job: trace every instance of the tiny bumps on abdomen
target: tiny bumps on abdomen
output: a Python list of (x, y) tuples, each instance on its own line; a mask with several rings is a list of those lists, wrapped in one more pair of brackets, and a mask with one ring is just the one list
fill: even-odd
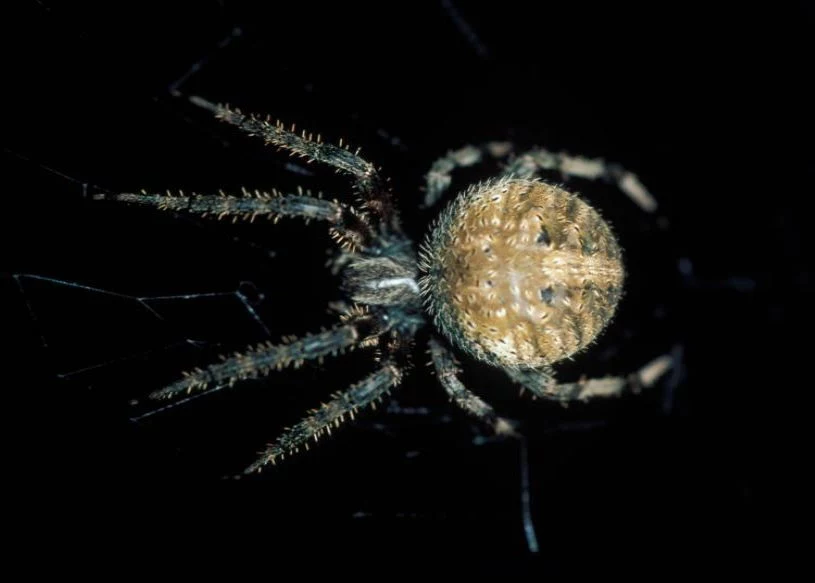
[(511, 178), (482, 183), (459, 195), (442, 213), (423, 247), (423, 289), (435, 321), (452, 342), (479, 359), (504, 367), (541, 367), (569, 357), (589, 345), (610, 321), (621, 296), (624, 278), (621, 250), (611, 229), (598, 212), (575, 194), (543, 182)]

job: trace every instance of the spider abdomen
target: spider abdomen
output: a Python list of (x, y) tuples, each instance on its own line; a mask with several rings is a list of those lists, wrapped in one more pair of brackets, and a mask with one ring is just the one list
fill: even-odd
[(590, 344), (610, 320), (621, 295), (624, 276), (620, 247), (609, 227), (596, 210), (574, 194), (543, 182), (520, 179), (504, 179), (480, 184), (457, 197), (443, 213), (429, 237), (424, 249), (422, 285), (430, 308), (440, 329), (457, 345), (478, 358), (502, 367), (540, 367), (566, 358)]

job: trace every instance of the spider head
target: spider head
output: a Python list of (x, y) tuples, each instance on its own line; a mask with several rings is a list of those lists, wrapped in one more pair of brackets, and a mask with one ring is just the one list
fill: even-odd
[(438, 327), (455, 344), (475, 357), (500, 367), (513, 369), (545, 366), (573, 355), (591, 343), (612, 318), (622, 292), (624, 273), (620, 248), (611, 230), (595, 209), (574, 194), (541, 181), (507, 178), (478, 184), (461, 194), (443, 211), (423, 246), (421, 268), (424, 273), (421, 284), (426, 304)]

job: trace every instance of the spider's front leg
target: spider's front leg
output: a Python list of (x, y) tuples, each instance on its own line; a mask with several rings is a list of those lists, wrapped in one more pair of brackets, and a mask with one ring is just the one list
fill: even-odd
[(353, 418), (356, 411), (380, 400), (401, 382), (402, 372), (395, 363), (388, 361), (378, 370), (361, 381), (351, 386), (344, 392), (334, 394), (331, 400), (310, 411), (310, 415), (285, 431), (275, 442), (268, 447), (254, 463), (244, 470), (245, 474), (260, 471), (264, 466), (297, 452), (301, 446), (308, 450), (308, 442), (313, 439), (315, 443), (324, 432), (330, 434), (332, 425), (338, 427), (346, 416)]
[(453, 356), (447, 348), (436, 338), (431, 338), (429, 343), (431, 358), (440, 382), (452, 400), (467, 413), (474, 416), (491, 428), (497, 435), (515, 435), (513, 424), (508, 420), (498, 416), (492, 407), (471, 391), (464, 386), (457, 376), (459, 371)]
[(651, 388), (673, 365), (673, 358), (668, 355), (663, 355), (651, 361), (634, 373), (625, 377), (607, 377), (581, 380), (573, 383), (559, 383), (555, 381), (552, 370), (548, 368), (538, 369), (519, 369), (506, 371), (511, 379), (538, 397), (560, 402), (565, 405), (575, 401), (587, 401), (597, 398), (620, 396), (628, 392), (637, 392), (643, 388)]
[(362, 201), (361, 209), (375, 217), (377, 221), (387, 224), (398, 231), (399, 227), (398, 216), (385, 180), (381, 177), (376, 167), (359, 155), (359, 149), (352, 151), (349, 145), (340, 140), (338, 146), (324, 141), (320, 134), (315, 135), (304, 130), (297, 134), (293, 123), (288, 131), (280, 121), (272, 121), (270, 117), (262, 118), (256, 115), (242, 113), (239, 109), (212, 103), (200, 97), (191, 96), (191, 102), (214, 113), (217, 118), (239, 128), (250, 135), (262, 138), (266, 144), (276, 146), (304, 159), (309, 163), (314, 161), (333, 166), (338, 171), (353, 177), (357, 192)]
[(305, 194), (301, 190), (296, 194), (282, 194), (275, 190), (271, 192), (249, 191), (244, 189), (240, 195), (221, 193), (217, 195), (186, 194), (182, 192), (177, 194), (135, 193), (95, 194), (93, 199), (121, 202), (146, 206), (173, 212), (183, 212), (220, 219), (232, 217), (233, 222), (241, 219), (253, 221), (258, 217), (264, 217), (275, 222), (282, 217), (300, 217), (306, 220), (321, 220), (330, 223), (332, 236), (345, 250), (353, 250), (364, 246), (374, 235), (368, 216), (336, 200), (331, 201)]
[(593, 159), (580, 156), (571, 156), (564, 153), (555, 153), (542, 148), (536, 148), (518, 156), (508, 165), (504, 172), (504, 176), (530, 179), (536, 177), (541, 170), (557, 171), (567, 177), (595, 180), (601, 179), (616, 185), (618, 189), (627, 196), (645, 212), (652, 213), (656, 211), (658, 205), (656, 200), (635, 174), (617, 164), (609, 163), (602, 159)]
[(297, 339), (291, 339), (280, 344), (262, 343), (243, 352), (237, 352), (230, 356), (222, 356), (220, 362), (185, 373), (181, 379), (151, 394), (151, 399), (168, 399), (217, 386), (233, 386), (237, 381), (269, 375), (273, 371), (291, 366), (298, 367), (308, 360), (319, 360), (327, 356), (332, 356), (366, 343), (385, 331), (374, 318), (363, 312), (359, 312), (350, 315), (343, 324), (322, 332)]

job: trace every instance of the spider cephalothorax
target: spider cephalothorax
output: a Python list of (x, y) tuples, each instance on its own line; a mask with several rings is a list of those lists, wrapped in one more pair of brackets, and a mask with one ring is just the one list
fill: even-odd
[[(452, 151), (434, 163), (426, 178), (425, 206), (436, 204), (450, 184), (452, 170), (488, 159), (509, 160), (501, 175), (459, 194), (438, 218), (417, 259), (412, 241), (402, 231), (391, 193), (375, 167), (346, 146), (324, 143), (320, 137), (291, 128), (193, 97), (192, 102), (212, 111), (219, 118), (296, 155), (331, 165), (352, 178), (360, 203), (355, 206), (308, 195), (258, 191), (216, 195), (102, 194), (95, 197), (205, 216), (243, 218), (295, 216), (327, 222), (340, 248), (331, 264), (341, 276), (341, 289), (350, 301), (336, 326), (316, 334), (258, 345), (184, 374), (179, 380), (151, 394), (152, 398), (173, 398), (183, 394), (228, 385), (358, 347), (376, 347), (378, 364), (373, 372), (317, 408), (283, 433), (246, 472), (261, 469), (315, 440), (361, 408), (374, 403), (399, 384), (410, 363), (412, 341), (419, 329), (432, 320), (448, 340), (469, 354), (505, 370), (509, 377), (537, 396), (564, 402), (620, 394), (630, 387), (650, 386), (671, 366), (670, 357), (661, 356), (630, 376), (556, 383), (550, 365), (586, 348), (611, 320), (622, 291), (624, 276), (620, 248), (611, 230), (596, 211), (576, 195), (538, 179), (539, 170), (558, 170), (566, 177), (609, 180), (647, 212), (653, 212), (657, 204), (632, 173), (601, 161), (552, 153), (539, 148), (514, 157), (510, 143), (494, 142)], [(429, 351), (440, 382), (455, 403), (499, 433), (513, 433), (512, 425), (461, 383), (453, 354), (442, 339), (431, 335)]]

